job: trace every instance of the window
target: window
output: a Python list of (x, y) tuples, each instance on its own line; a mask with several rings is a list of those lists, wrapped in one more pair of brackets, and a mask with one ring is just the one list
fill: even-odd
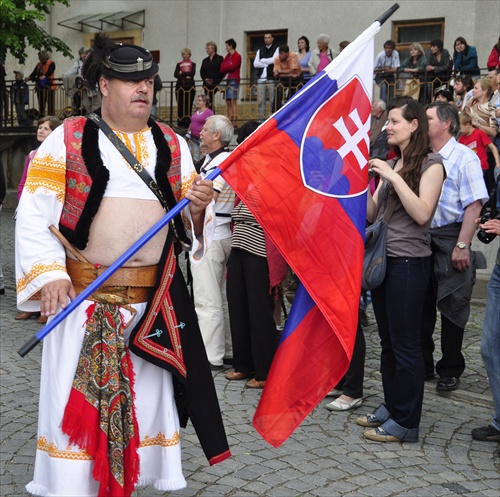
[(396, 48), (400, 54), (401, 61), (409, 56), (409, 47), (412, 42), (417, 42), (421, 44), (425, 50), (430, 49), (430, 42), (434, 39), (439, 39), (444, 40), (444, 34), (445, 22), (443, 17), (436, 19), (429, 19), (414, 21), (397, 21), (393, 23), (393, 38), (396, 43)]

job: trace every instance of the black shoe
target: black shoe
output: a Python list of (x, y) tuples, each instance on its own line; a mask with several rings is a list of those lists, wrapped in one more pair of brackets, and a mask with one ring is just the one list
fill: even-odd
[(0, 290), (0, 295), (4, 295), (5, 294), (5, 290), (6, 289), (2, 288)]
[(433, 373), (428, 373), (430, 374), (425, 374), (425, 381), (431, 381), (435, 379), (435, 374)]
[(473, 429), (471, 433), (473, 438), (473, 439), (481, 441), (500, 442), (500, 431), (490, 425), (487, 426)]
[(438, 381), (436, 386), (436, 390), (441, 391), (450, 391), (455, 390), (458, 388), (459, 382), (459, 378), (455, 377), (441, 377)]
[(210, 363), (210, 369), (213, 371), (219, 371), (223, 369), (223, 365), (215, 365)]

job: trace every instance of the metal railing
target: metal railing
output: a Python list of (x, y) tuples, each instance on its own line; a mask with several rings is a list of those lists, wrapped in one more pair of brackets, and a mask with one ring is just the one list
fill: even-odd
[[(87, 89), (76, 90), (74, 97), (69, 97), (64, 88), (61, 80), (55, 80), (53, 90), (37, 90), (33, 83), (28, 83), (28, 102), (24, 107), (29, 119), (34, 125), (40, 115), (51, 112), (62, 119), (74, 115), (83, 115), (88, 110), (100, 105), (96, 96), (90, 103)], [(161, 90), (157, 92), (157, 118), (174, 127), (185, 124), (194, 111), (194, 106), (190, 106), (189, 99), (194, 103), (198, 94), (207, 93), (204, 89), (201, 81), (195, 81), (196, 86), (194, 90), (181, 88), (176, 90), (174, 81), (165, 81)], [(392, 98), (408, 93), (409, 81), (413, 82), (413, 94), (423, 104), (429, 103), (436, 88), (445, 85), (449, 86), (450, 79), (429, 78), (424, 74), (417, 78), (374, 81), (374, 98), (384, 98), (389, 103)], [(237, 121), (239, 125), (249, 120), (259, 120), (257, 96), (258, 84), (242, 79), (240, 84), (237, 108)], [(12, 81), (7, 81), (5, 92), (0, 98), (0, 110), (1, 126), (9, 128), (21, 128), (12, 95)], [(213, 100), (211, 109), (217, 114), (227, 115), (225, 96), (227, 86), (224, 81), (209, 93)], [(300, 89), (303, 85), (294, 86), (277, 83), (274, 87), (274, 101), (276, 101), (278, 93), (283, 94), (283, 104), (291, 90)], [(264, 117), (266, 118), (274, 112), (269, 97), (264, 106)], [(187, 111), (179, 112), (178, 102), (188, 99)], [(45, 110), (41, 112), (40, 103), (45, 99)]]

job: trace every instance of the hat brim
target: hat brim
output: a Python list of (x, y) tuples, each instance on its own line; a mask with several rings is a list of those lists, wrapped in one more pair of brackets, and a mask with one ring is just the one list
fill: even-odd
[(107, 67), (103, 67), (102, 74), (106, 76), (118, 79), (134, 81), (139, 81), (148, 78), (152, 77), (158, 73), (159, 67), (157, 63), (153, 62), (150, 68), (142, 71), (127, 72), (123, 72), (112, 69)]

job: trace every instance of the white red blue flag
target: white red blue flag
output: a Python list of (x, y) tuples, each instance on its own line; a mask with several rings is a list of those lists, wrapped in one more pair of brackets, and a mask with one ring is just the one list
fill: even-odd
[(318, 75), (239, 146), (221, 166), (223, 176), (249, 208), (279, 249), (304, 286), (298, 291), (253, 421), (255, 428), (272, 445), (279, 446), (337, 383), (347, 370), (352, 354), (357, 326), (363, 259), (366, 210), (367, 172), (373, 69), (373, 37), (380, 27), (377, 21), (353, 42)]

